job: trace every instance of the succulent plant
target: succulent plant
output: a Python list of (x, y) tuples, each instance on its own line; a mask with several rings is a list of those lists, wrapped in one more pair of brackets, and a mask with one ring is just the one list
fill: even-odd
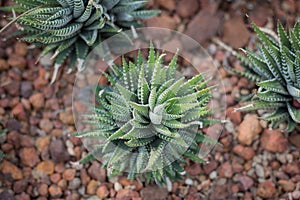
[[(5, 129), (0, 128), (0, 138), (1, 136), (1, 135), (6, 133), (8, 131)], [(0, 150), (0, 161), (4, 158), (5, 154)], [(1, 122), (0, 120), (0, 124), (2, 124)], [(1, 128), (1, 125), (0, 126)]]
[(112, 35), (133, 26), (139, 26), (138, 20), (149, 18), (158, 14), (158, 10), (143, 10), (142, 8), (148, 0), (15, 0), (18, 6), (11, 7), (15, 10), (22, 13), (16, 20), (22, 26), (15, 35), (21, 35), (23, 40), (27, 42), (32, 42), (39, 46), (46, 46), (40, 55), (41, 57), (52, 51), (56, 51), (51, 59), (55, 59), (55, 73), (58, 69), (69, 56), (70, 60), (69, 66), (71, 71), (77, 61), (77, 68), (80, 70), (86, 57), (93, 47)]
[(237, 73), (253, 81), (257, 82), (258, 89), (251, 102), (246, 106), (241, 108), (241, 110), (273, 110), (273, 112), (263, 118), (266, 120), (271, 122), (273, 128), (278, 127), (280, 123), (287, 122), (287, 131), (292, 131), (300, 121), (300, 22), (296, 23), (293, 29), (289, 32), (285, 31), (282, 25), (278, 21), (277, 32), (278, 36), (270, 36), (261, 30), (254, 23), (253, 25), (254, 29), (257, 34), (260, 41), (258, 45), (258, 52), (256, 52), (245, 50), (247, 56), (237, 55), (242, 62), (246, 70), (242, 72), (241, 71), (233, 70)]
[(164, 184), (167, 177), (171, 180), (180, 179), (184, 170), (183, 165), (186, 164), (185, 157), (197, 162), (204, 162), (198, 155), (200, 151), (199, 143), (204, 142), (215, 144), (215, 140), (208, 138), (200, 129), (217, 121), (210, 118), (211, 112), (208, 106), (211, 96), (211, 90), (213, 86), (207, 86), (209, 80), (205, 80), (203, 74), (199, 74), (188, 80), (177, 74), (177, 56), (176, 54), (168, 65), (163, 65), (164, 55), (156, 54), (153, 45), (150, 46), (148, 61), (139, 53), (134, 62), (127, 63), (124, 58), (122, 67), (113, 66), (111, 71), (106, 76), (111, 84), (106, 87), (100, 87), (97, 99), (98, 105), (95, 106), (95, 114), (89, 115), (87, 121), (95, 126), (94, 130), (75, 134), (79, 137), (88, 138), (98, 141), (86, 157), (80, 161), (84, 163), (96, 158), (100, 158), (104, 168), (112, 169), (111, 176), (124, 172), (128, 172), (128, 178), (135, 179), (139, 174), (149, 181), (155, 180), (157, 184)]

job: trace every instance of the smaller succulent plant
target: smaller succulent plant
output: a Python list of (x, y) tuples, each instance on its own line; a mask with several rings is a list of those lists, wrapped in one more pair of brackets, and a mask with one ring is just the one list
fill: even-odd
[[(8, 131), (5, 129), (1, 129), (0, 127), (0, 138), (1, 136), (1, 135), (6, 133)], [(0, 150), (0, 161), (4, 158), (5, 154)], [(1, 124), (1, 120), (0, 123)], [(1, 128), (1, 125), (0, 126)]]
[[(73, 68), (77, 61), (77, 67), (80, 71), (84, 61), (89, 52), (102, 41), (124, 29), (139, 26), (138, 20), (149, 18), (158, 14), (158, 10), (144, 10), (142, 8), (148, 0), (15, 0), (17, 6), (11, 7), (22, 14), (15, 20), (22, 25), (15, 35), (20, 35), (22, 40), (27, 42), (31, 42), (39, 46), (46, 46), (39, 57), (42, 57), (51, 51), (55, 52), (52, 58), (55, 60), (55, 76), (58, 69), (67, 58), (70, 57), (69, 69)], [(5, 7), (4, 10), (10, 10)]]
[(280, 123), (287, 122), (287, 131), (292, 131), (300, 121), (300, 22), (296, 23), (293, 29), (289, 32), (285, 31), (282, 25), (278, 22), (277, 32), (278, 36), (275, 38), (268, 35), (254, 24), (253, 25), (254, 29), (257, 34), (260, 41), (258, 45), (258, 53), (247, 50), (245, 50), (247, 57), (240, 54), (237, 55), (242, 62), (245, 69), (243, 72), (232, 69), (237, 73), (253, 81), (257, 82), (258, 89), (251, 102), (246, 106), (241, 108), (241, 110), (257, 110), (261, 109), (266, 110), (273, 110), (273, 113), (263, 118), (266, 120), (272, 122), (273, 129), (274, 128), (278, 127)]
[(197, 155), (200, 151), (199, 143), (206, 142), (215, 144), (217, 142), (205, 136), (200, 129), (209, 125), (214, 122), (209, 115), (213, 112), (207, 107), (211, 97), (211, 87), (207, 87), (208, 80), (204, 80), (204, 76), (200, 74), (186, 81), (184, 76), (177, 75), (177, 54), (167, 66), (163, 65), (163, 55), (156, 54), (152, 45), (151, 45), (147, 62), (143, 57), (140, 52), (134, 62), (127, 62), (123, 60), (122, 68), (113, 65), (111, 72), (105, 75), (110, 82), (109, 86), (101, 87), (97, 101), (99, 105), (95, 105), (95, 115), (89, 115), (87, 121), (95, 126), (94, 130), (80, 133), (76, 133), (78, 137), (91, 138), (97, 141), (92, 150), (81, 162), (85, 162), (99, 157), (103, 163), (103, 167), (112, 169), (111, 176), (124, 172), (128, 172), (128, 178), (133, 179), (140, 174), (146, 177), (148, 181), (155, 180), (157, 184), (165, 183), (167, 177), (172, 180), (180, 179), (184, 170), (183, 165), (186, 164), (185, 157), (197, 162), (204, 161)]

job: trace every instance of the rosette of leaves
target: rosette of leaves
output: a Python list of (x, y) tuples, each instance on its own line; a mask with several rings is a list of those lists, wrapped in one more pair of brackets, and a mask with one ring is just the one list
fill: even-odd
[(106, 76), (110, 82), (109, 86), (99, 88), (98, 105), (95, 106), (95, 115), (89, 115), (87, 121), (95, 126), (94, 130), (78, 133), (77, 136), (96, 141), (93, 145), (93, 150), (80, 162), (84, 163), (96, 158), (101, 160), (104, 168), (111, 169), (111, 176), (124, 172), (128, 172), (128, 178), (135, 179), (137, 175), (145, 177), (148, 182), (154, 180), (158, 184), (165, 183), (167, 177), (173, 181), (181, 178), (187, 158), (197, 162), (204, 162), (198, 155), (200, 151), (199, 143), (206, 142), (215, 144), (217, 142), (207, 137), (202, 133), (201, 128), (215, 122), (210, 116), (212, 111), (207, 107), (211, 97), (211, 87), (207, 87), (208, 82), (201, 73), (186, 81), (185, 77), (177, 75), (177, 54), (168, 65), (163, 65), (163, 55), (156, 54), (152, 45), (149, 52), (148, 60), (144, 59), (140, 52), (133, 63), (123, 60), (122, 67), (113, 66), (111, 71)]
[(246, 56), (238, 55), (242, 62), (246, 70), (242, 72), (235, 70), (235, 72), (253, 81), (257, 82), (258, 88), (257, 92), (254, 96), (251, 103), (246, 106), (241, 108), (241, 110), (273, 110), (272, 114), (262, 117), (266, 120), (271, 122), (273, 128), (277, 128), (282, 122), (287, 122), (287, 131), (292, 131), (300, 121), (300, 24), (296, 23), (293, 29), (288, 32), (284, 30), (283, 26), (278, 21), (277, 32), (277, 37), (272, 37), (261, 30), (254, 23), (253, 25), (254, 29), (257, 34), (260, 41), (258, 45), (258, 52), (256, 52), (245, 50)]
[(31, 42), (39, 46), (46, 46), (40, 56), (42, 57), (51, 51), (55, 52), (52, 58), (55, 60), (55, 72), (62, 64), (70, 56), (70, 61), (69, 65), (71, 70), (77, 62), (77, 67), (80, 71), (84, 61), (89, 52), (99, 43), (112, 35), (119, 32), (123, 29), (127, 29), (133, 26), (140, 26), (138, 20), (149, 18), (158, 14), (158, 10), (144, 10), (143, 7), (148, 0), (14, 0), (18, 5), (5, 10), (11, 10), (12, 8), (16, 11), (22, 13), (15, 21), (22, 25), (16, 35), (22, 35), (22, 41)]

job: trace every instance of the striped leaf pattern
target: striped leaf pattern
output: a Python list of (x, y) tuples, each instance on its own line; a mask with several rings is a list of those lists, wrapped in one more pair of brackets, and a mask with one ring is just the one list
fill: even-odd
[[(185, 77), (176, 75), (177, 65), (174, 59), (177, 60), (177, 54), (170, 65), (164, 66), (162, 62), (163, 57), (155, 53), (153, 45), (151, 45), (148, 61), (141, 57), (141, 52), (134, 63), (128, 63), (123, 59), (122, 71), (115, 66), (107, 76), (109, 80), (118, 80), (114, 82), (111, 82), (109, 87), (98, 89), (103, 91), (101, 97), (95, 110), (95, 115), (89, 116), (89, 120), (96, 124), (96, 129), (78, 134), (78, 136), (87, 138), (91, 137), (95, 138), (99, 138), (104, 145), (95, 147), (94, 151), (90, 152), (88, 158), (103, 158), (104, 166), (113, 168), (113, 176), (123, 171), (128, 171), (128, 178), (134, 179), (138, 173), (144, 175), (149, 182), (153, 180), (158, 184), (164, 184), (168, 176), (172, 181), (181, 178), (180, 173), (184, 170), (181, 166), (185, 163), (184, 159), (188, 158), (196, 162), (203, 162), (198, 156), (199, 150), (198, 142), (211, 141), (200, 130), (200, 125), (204, 124), (208, 125), (211, 118), (211, 111), (208, 107), (210, 96), (210, 88), (206, 87), (207, 82), (202, 74), (198, 75), (194, 78), (185, 81)], [(168, 78), (167, 76), (161, 76), (161, 71), (169, 70), (173, 76)], [(113, 146), (113, 148), (105, 148), (109, 146)], [(83, 161), (90, 160), (85, 158)]]
[[(143, 10), (144, 5), (148, 2), (145, 0), (15, 0), (18, 6), (3, 8), (0, 9), (4, 11), (14, 10), (23, 12), (27, 10), (33, 10), (23, 15), (16, 21), (25, 28), (18, 30), (17, 35), (23, 36), (23, 41), (35, 43), (39, 46), (46, 46), (47, 52), (54, 50), (56, 55), (53, 57), (56, 65), (61, 65), (63, 62), (57, 60), (59, 53), (68, 52), (68, 56), (62, 56), (66, 59), (72, 56), (72, 62), (69, 68), (73, 69), (77, 60), (77, 70), (82, 69), (83, 61), (94, 46), (98, 44), (102, 41), (116, 33), (121, 29), (126, 29), (136, 25), (138, 20), (149, 18), (156, 15), (160, 12), (156, 10)], [(83, 48), (85, 51), (79, 53), (76, 49), (76, 45)], [(56, 47), (68, 46), (67, 49)], [(47, 48), (49, 44), (52, 48)], [(44, 52), (41, 57), (45, 55)]]
[[(253, 100), (248, 106), (241, 108), (241, 110), (254, 110), (263, 109), (268, 110), (270, 109), (275, 111), (264, 119), (271, 122), (273, 128), (277, 128), (280, 123), (287, 122), (287, 131), (292, 131), (300, 121), (300, 22), (296, 23), (293, 29), (289, 31), (285, 31), (281, 23), (278, 21), (277, 32), (279, 40), (277, 42), (275, 38), (271, 38), (263, 32), (253, 23), (253, 27), (260, 41), (259, 46), (259, 53), (246, 51), (247, 56), (245, 59), (241, 60), (245, 67), (246, 71), (244, 72), (235, 71), (239, 74), (257, 82), (258, 87), (258, 91), (256, 95), (254, 95)], [(243, 62), (243, 60), (248, 60), (248, 63)]]

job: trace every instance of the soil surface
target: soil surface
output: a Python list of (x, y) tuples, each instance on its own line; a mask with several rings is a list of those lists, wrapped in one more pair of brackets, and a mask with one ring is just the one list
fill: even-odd
[[(207, 157), (209, 163), (205, 165), (190, 162), (186, 169), (188, 173), (182, 181), (173, 182), (165, 188), (160, 188), (154, 185), (144, 185), (136, 181), (130, 182), (124, 175), (108, 179), (105, 169), (101, 169), (101, 163), (97, 161), (82, 165), (77, 163), (87, 152), (80, 139), (71, 135), (76, 131), (72, 111), (72, 91), (76, 73), (66, 74), (62, 68), (59, 72), (58, 79), (54, 84), (50, 85), (52, 69), (46, 59), (37, 64), (34, 63), (41, 50), (14, 39), (0, 41), (0, 120), (8, 133), (0, 137), (0, 148), (7, 155), (0, 163), (0, 200), (59, 199), (75, 200), (82, 199), (96, 200), (101, 199), (131, 199), (135, 200), (174, 199), (186, 199), (190, 200), (203, 199), (219, 200), (230, 199), (300, 199), (300, 135), (298, 130), (288, 134), (283, 132), (284, 124), (278, 130), (270, 130), (268, 123), (260, 119), (263, 112), (255, 112), (249, 113), (233, 112), (234, 108), (239, 107), (239, 99), (255, 90), (255, 85), (245, 79), (231, 74), (225, 70), (224, 65), (242, 69), (239, 63), (226, 51), (211, 41), (214, 36), (236, 49), (242, 47), (254, 48), (256, 39), (250, 24), (252, 20), (258, 25), (273, 29), (278, 19), (287, 27), (291, 27), (300, 15), (300, 1), (294, 0), (279, 1), (245, 1), (175, 0), (151, 0), (148, 7), (162, 9), (162, 15), (144, 22), (146, 26), (164, 27), (184, 33), (192, 37), (203, 45), (214, 59), (214, 63), (219, 69), (226, 92), (227, 108), (226, 112), (228, 120), (219, 140), (220, 144)], [(7, 22), (1, 13), (0, 26), (3, 27)], [(11, 28), (0, 39), (6, 37), (15, 29)], [(3, 7), (5, 1), (0, 1)]]

